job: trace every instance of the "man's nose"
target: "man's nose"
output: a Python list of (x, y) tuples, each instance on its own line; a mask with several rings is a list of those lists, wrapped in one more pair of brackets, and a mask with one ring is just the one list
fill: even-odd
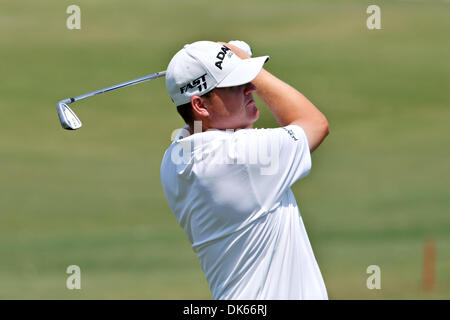
[(251, 82), (250, 82), (245, 85), (245, 89), (244, 91), (245, 95), (247, 95), (251, 93), (256, 92), (256, 88), (257, 89), (255, 85)]

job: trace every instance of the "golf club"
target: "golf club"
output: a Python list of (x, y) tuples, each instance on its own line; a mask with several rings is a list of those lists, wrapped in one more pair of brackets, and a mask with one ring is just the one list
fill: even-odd
[(82, 126), (81, 122), (74, 112), (66, 105), (92, 96), (111, 91), (129, 86), (146, 81), (164, 76), (166, 74), (165, 70), (160, 72), (154, 73), (146, 76), (125, 82), (119, 84), (95, 91), (82, 95), (73, 98), (69, 98), (59, 101), (57, 105), (57, 109), (61, 125), (65, 129), (70, 130), (74, 130), (78, 129)]

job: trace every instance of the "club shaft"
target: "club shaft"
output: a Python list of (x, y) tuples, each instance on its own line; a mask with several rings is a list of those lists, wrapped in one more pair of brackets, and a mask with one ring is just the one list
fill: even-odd
[(84, 99), (89, 97), (107, 92), (121, 88), (129, 86), (157, 78), (164, 76), (167, 73), (164, 71), (163, 71), (152, 74), (139, 78), (128, 81), (115, 85), (95, 91), (85, 94), (73, 98), (69, 98), (62, 101), (60, 102), (66, 103), (70, 103)]

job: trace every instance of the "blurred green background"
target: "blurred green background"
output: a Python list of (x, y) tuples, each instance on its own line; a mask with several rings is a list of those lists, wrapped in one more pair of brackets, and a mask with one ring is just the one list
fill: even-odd
[[(4, 0), (0, 3), (0, 166), (0, 299), (210, 299), (211, 295), (198, 261), (185, 235), (170, 211), (160, 185), (159, 166), (173, 130), (184, 125), (166, 94), (164, 80), (159, 79), (71, 104), (84, 126), (76, 132), (62, 130), (57, 117), (56, 104), (61, 99), (85, 93), (165, 69), (170, 59), (184, 44), (200, 40), (244, 40), (251, 44), (255, 55), (270, 54), (271, 60), (265, 68), (301, 91), (322, 110), (330, 122), (331, 134), (314, 154), (311, 174), (293, 187), (331, 299), (450, 299), (450, 199), (449, 195), (450, 159), (449, 119), (450, 65), (450, 1), (294, 1), (284, 0), (214, 1), (96, 0), (60, 1)], [(425, 238), (436, 242), (436, 287), (431, 291), (422, 290), (422, 259)], [(66, 267), (77, 264), (81, 269), (81, 290), (66, 290)], [(81, 7), (81, 30), (66, 29), (67, 8), (71, 3)], [(366, 9), (372, 3), (381, 7), (381, 30), (368, 30)], [(368, 265), (378, 265), (381, 269), (381, 290), (368, 290), (366, 285)], [(261, 115), (255, 127), (276, 127), (276, 122), (258, 99)]]

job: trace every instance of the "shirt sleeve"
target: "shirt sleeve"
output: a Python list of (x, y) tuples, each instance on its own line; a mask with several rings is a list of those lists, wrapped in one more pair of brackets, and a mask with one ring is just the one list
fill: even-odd
[(246, 163), (251, 186), (261, 205), (269, 209), (275, 205), (279, 200), (282, 194), (298, 180), (308, 175), (311, 168), (311, 158), (309, 146), (305, 132), (300, 126), (294, 125), (271, 129), (259, 129), (245, 130), (239, 139), (239, 143), (244, 147), (240, 150), (248, 150), (248, 157)]

